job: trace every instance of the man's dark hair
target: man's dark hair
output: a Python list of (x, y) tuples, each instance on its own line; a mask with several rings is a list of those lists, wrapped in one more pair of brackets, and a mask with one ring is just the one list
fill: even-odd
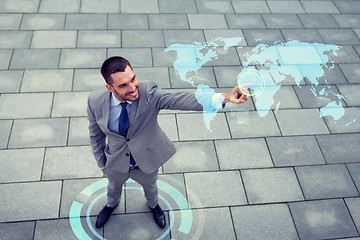
[(118, 56), (113, 56), (115, 57), (111, 57), (104, 61), (101, 68), (101, 73), (107, 84), (112, 84), (113, 81), (112, 80), (110, 77), (111, 74), (119, 72), (125, 72), (126, 67), (128, 66), (132, 69), (130, 62), (126, 59), (122, 57)]

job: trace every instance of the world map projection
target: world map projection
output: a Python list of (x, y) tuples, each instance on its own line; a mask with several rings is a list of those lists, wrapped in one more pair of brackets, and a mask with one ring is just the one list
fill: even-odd
[[(218, 109), (212, 107), (208, 100), (208, 95), (213, 95), (216, 91), (199, 80), (198, 71), (206, 64), (219, 58), (219, 52), (223, 53), (232, 47), (237, 47), (243, 68), (238, 74), (236, 81), (239, 86), (250, 83), (250, 94), (253, 98), (255, 107), (260, 117), (265, 117), (275, 104), (274, 110), (278, 110), (282, 103), (274, 98), (283, 84), (288, 84), (290, 80), (299, 88), (305, 85), (304, 79), (307, 79), (310, 90), (316, 98), (326, 98), (330, 100), (327, 105), (320, 108), (320, 117), (331, 116), (335, 122), (345, 115), (345, 110), (343, 104), (344, 96), (332, 90), (326, 78), (326, 73), (331, 73), (331, 69), (335, 67), (331, 56), (336, 56), (341, 47), (337, 45), (301, 42), (293, 40), (284, 43), (276, 42), (272, 45), (260, 44), (253, 48), (237, 46), (244, 38), (217, 38), (205, 43), (195, 42), (191, 44), (173, 44), (166, 48), (164, 52), (176, 51), (177, 57), (173, 65), (176, 72), (180, 79), (189, 83), (193, 86), (197, 88), (196, 95), (198, 102), (203, 105), (205, 126), (211, 131), (211, 122), (216, 115)], [(325, 78), (325, 84), (319, 84), (319, 78)], [(349, 124), (356, 121), (354, 118)]]

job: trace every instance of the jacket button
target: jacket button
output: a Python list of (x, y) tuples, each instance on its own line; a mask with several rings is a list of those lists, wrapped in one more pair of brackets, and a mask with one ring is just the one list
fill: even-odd
[(131, 140), (127, 138), (126, 141), (129, 142)]
[(126, 153), (126, 156), (130, 156), (130, 154), (128, 153)]

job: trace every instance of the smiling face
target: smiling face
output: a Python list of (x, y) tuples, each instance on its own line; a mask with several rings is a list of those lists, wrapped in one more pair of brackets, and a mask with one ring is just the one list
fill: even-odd
[(117, 72), (110, 75), (112, 82), (111, 84), (106, 84), (107, 89), (114, 94), (115, 97), (119, 100), (123, 102), (128, 101), (133, 101), (137, 100), (139, 96), (138, 93), (139, 82), (130, 66), (127, 66), (124, 72)]

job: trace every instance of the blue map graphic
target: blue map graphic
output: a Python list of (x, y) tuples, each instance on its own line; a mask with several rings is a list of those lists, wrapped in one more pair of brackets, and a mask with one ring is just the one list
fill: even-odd
[[(251, 91), (251, 95), (254, 99), (256, 109), (260, 117), (266, 116), (269, 112), (275, 103), (275, 110), (279, 109), (281, 102), (275, 102), (274, 95), (280, 90), (283, 81), (290, 79), (296, 83), (297, 87), (301, 88), (301, 81), (306, 78), (311, 83), (311, 91), (315, 97), (332, 99), (332, 101), (320, 109), (320, 117), (330, 116), (336, 121), (342, 118), (346, 114), (342, 101), (345, 97), (332, 91), (326, 79), (324, 85), (319, 85), (318, 79), (322, 77), (326, 77), (325, 71), (334, 68), (334, 63), (330, 56), (335, 55), (342, 47), (337, 45), (313, 43), (301, 42), (293, 40), (285, 43), (278, 43), (276, 42), (272, 45), (260, 44), (252, 48), (248, 48), (238, 47), (242, 64), (244, 68), (240, 71), (237, 77), (237, 84), (252, 83)], [(176, 51), (177, 57), (173, 65), (176, 72), (182, 81), (185, 81), (197, 88), (196, 96), (198, 100), (204, 107), (204, 121), (207, 128), (211, 130), (211, 122), (216, 115), (217, 110), (208, 106), (208, 102), (204, 101), (203, 95), (215, 93), (215, 90), (203, 84), (195, 84), (195, 76), (198, 83), (198, 72), (203, 65), (218, 58), (218, 52), (228, 50), (228, 48), (237, 46), (244, 38), (217, 38), (208, 42), (202, 43), (195, 42), (191, 44), (174, 44), (165, 49), (165, 52), (172, 51)]]

